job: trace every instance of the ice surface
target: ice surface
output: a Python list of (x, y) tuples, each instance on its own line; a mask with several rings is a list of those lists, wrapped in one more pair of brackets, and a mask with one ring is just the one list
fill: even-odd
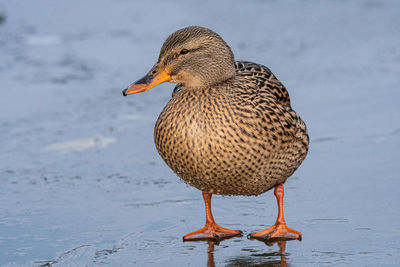
[[(299, 266), (363, 266), (398, 265), (400, 261), (400, 193), (400, 26), (400, 3), (394, 0), (338, 1), (114, 1), (104, 0), (76, 1), (0, 1), (1, 15), (6, 16), (0, 27), (0, 266), (203, 266), (213, 261), (218, 266), (243, 266), (284, 264)], [(145, 93), (123, 98), (121, 92), (128, 84), (143, 76), (154, 63), (164, 39), (174, 31), (187, 25), (199, 25), (211, 28), (222, 36), (232, 48), (237, 59), (250, 60), (268, 66), (288, 88), (294, 108), (306, 121), (311, 139), (310, 152), (305, 162), (286, 184), (285, 213), (289, 226), (303, 232), (303, 242), (286, 242), (286, 260), (279, 255), (279, 248), (241, 237), (223, 241), (210, 252), (207, 242), (182, 243), (181, 236), (200, 227), (204, 223), (203, 205), (200, 192), (180, 181), (161, 160), (153, 144), (153, 127), (158, 115), (170, 97), (174, 85), (163, 84)], [(214, 216), (221, 225), (243, 230), (245, 234), (265, 228), (275, 222), (276, 206), (272, 192), (256, 197), (213, 197)]]

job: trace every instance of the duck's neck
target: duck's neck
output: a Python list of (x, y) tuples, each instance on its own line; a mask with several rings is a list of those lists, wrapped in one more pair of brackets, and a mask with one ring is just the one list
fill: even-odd
[(212, 72), (199, 73), (195, 75), (183, 72), (180, 75), (179, 83), (183, 85), (186, 88), (190, 89), (203, 88), (216, 87), (222, 84), (232, 81), (235, 77), (236, 74), (234, 66), (233, 66), (232, 70), (223, 72), (211, 73)]

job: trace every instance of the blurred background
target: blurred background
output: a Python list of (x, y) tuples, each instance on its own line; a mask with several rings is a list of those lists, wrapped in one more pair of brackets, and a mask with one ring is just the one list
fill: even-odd
[[(394, 0), (336, 1), (118, 1), (114, 0), (66, 1), (0, 1), (0, 266), (214, 266), (321, 266), (398, 265), (400, 261), (400, 193), (400, 106), (400, 3)], [(155, 62), (162, 44), (169, 34), (188, 25), (200, 25), (218, 32), (231, 47), (237, 60), (248, 60), (267, 65), (289, 90), (293, 107), (307, 123), (311, 140), (309, 155), (303, 164), (285, 184), (285, 214), (288, 225), (302, 232), (304, 240), (277, 244), (268, 244), (246, 239), (248, 233), (264, 229), (276, 221), (276, 201), (271, 191), (257, 197), (213, 197), (214, 216), (221, 225), (245, 231), (243, 237), (226, 240), (218, 244), (203, 242), (182, 243), (182, 236), (204, 224), (204, 207), (200, 192), (179, 180), (159, 157), (153, 142), (153, 128), (158, 115), (171, 96), (173, 84), (163, 84), (145, 93), (123, 98), (121, 92), (128, 84), (143, 76)]]

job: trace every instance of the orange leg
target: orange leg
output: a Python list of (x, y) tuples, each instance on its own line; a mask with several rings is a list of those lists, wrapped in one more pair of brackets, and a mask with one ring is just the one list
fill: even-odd
[(283, 206), (284, 188), (282, 184), (275, 186), (274, 193), (277, 199), (278, 207), (278, 215), (275, 224), (271, 227), (265, 230), (258, 232), (250, 234), (248, 238), (253, 238), (261, 240), (292, 240), (296, 239), (301, 240), (301, 233), (288, 227), (286, 224), (283, 213)]
[(218, 240), (242, 235), (242, 232), (238, 230), (233, 230), (222, 227), (216, 224), (212, 214), (211, 207), (211, 200), (212, 194), (203, 192), (203, 196), (205, 204), (206, 214), (206, 223), (204, 227), (198, 230), (185, 235), (183, 238), (184, 241), (208, 240)]

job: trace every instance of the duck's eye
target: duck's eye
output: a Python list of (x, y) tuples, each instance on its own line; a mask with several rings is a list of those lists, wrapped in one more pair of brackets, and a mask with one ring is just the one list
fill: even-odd
[(181, 55), (186, 54), (189, 52), (188, 49), (182, 49), (180, 52)]

